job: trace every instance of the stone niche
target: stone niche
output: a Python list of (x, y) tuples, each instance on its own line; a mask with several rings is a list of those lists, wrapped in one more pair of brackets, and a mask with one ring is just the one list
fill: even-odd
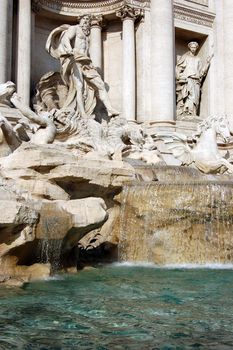
[[(106, 87), (109, 93), (110, 98), (114, 106), (118, 106), (121, 111), (122, 99), (122, 89), (121, 91), (122, 83), (122, 24), (120, 20), (112, 20), (112, 17), (111, 20), (107, 21), (102, 31), (102, 51), (103, 55), (102, 70), (102, 76), (106, 84)], [(63, 17), (53, 16), (56, 17), (37, 15), (35, 23), (35, 44), (32, 53), (32, 88), (34, 89), (36, 85), (42, 76), (49, 71), (60, 71), (59, 61), (52, 58), (46, 51), (45, 47), (47, 39), (51, 31), (64, 23), (72, 25), (76, 23), (75, 19), (69, 16)]]
[(122, 110), (122, 25), (120, 21), (109, 21), (104, 29), (102, 33), (103, 51), (103, 76), (111, 100), (113, 105), (116, 106), (120, 110)]
[[(198, 42), (199, 46), (199, 50), (197, 55), (201, 58), (204, 64), (207, 58), (210, 54), (209, 45), (209, 36), (199, 33), (183, 29), (177, 28), (175, 30), (175, 53), (176, 63), (178, 57), (181, 56), (189, 50), (187, 46), (190, 41), (194, 41)], [(201, 93), (200, 105), (198, 113), (199, 117), (204, 117), (210, 113), (209, 97), (210, 91), (210, 76), (209, 71), (203, 83)]]
[(55, 19), (37, 15), (35, 23), (35, 30), (34, 37), (35, 35), (34, 46), (32, 52), (32, 87), (36, 87), (35, 86), (43, 75), (49, 71), (60, 71), (59, 61), (52, 58), (46, 51), (45, 47), (47, 39), (51, 31), (57, 27), (65, 23), (72, 24), (68, 22), (63, 22), (63, 20)]

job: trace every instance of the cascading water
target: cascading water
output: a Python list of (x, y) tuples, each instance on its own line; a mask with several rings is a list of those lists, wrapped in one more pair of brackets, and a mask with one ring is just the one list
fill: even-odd
[(39, 258), (41, 263), (50, 263), (52, 267), (52, 271), (55, 272), (59, 270), (61, 263), (61, 253), (63, 240), (54, 240), (44, 239), (40, 241), (39, 249), (40, 253), (40, 257)]
[(232, 182), (220, 182), (201, 181), (203, 182), (184, 183), (178, 182), (170, 183), (162, 182), (140, 183), (125, 186), (122, 195), (122, 201), (119, 250), (120, 261), (151, 262), (163, 265), (168, 264), (181, 264), (192, 263), (196, 264), (217, 263), (233, 263), (233, 189)]

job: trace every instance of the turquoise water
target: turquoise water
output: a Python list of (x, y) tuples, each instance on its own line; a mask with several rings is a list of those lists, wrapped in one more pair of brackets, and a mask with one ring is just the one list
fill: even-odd
[(59, 279), (29, 284), (22, 289), (0, 287), (0, 349), (86, 349), (111, 350), (120, 349), (164, 350), (177, 349), (211, 349), (222, 350), (233, 349), (233, 270), (211, 269), (162, 269), (149, 267), (109, 266), (79, 273), (71, 276), (60, 276)]

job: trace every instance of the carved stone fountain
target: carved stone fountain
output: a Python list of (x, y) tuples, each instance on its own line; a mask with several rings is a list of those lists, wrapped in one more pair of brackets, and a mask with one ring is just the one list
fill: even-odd
[[(232, 239), (232, 178), (233, 166), (227, 154), (218, 147), (220, 143), (229, 142), (230, 136), (228, 122), (225, 116), (212, 116), (199, 123), (195, 133), (187, 136), (176, 131), (165, 131), (153, 129), (146, 123), (142, 124), (130, 123), (112, 107), (103, 81), (88, 55), (88, 41), (90, 18), (84, 15), (79, 24), (72, 26), (65, 25), (53, 30), (48, 39), (46, 47), (49, 53), (61, 63), (61, 73), (49, 72), (42, 77), (38, 84), (33, 109), (29, 108), (15, 91), (15, 83), (9, 82), (0, 85), (1, 118), (0, 123), (0, 182), (0, 227), (1, 231), (0, 250), (0, 261), (2, 280), (17, 278), (17, 283), (48, 276), (55, 268), (68, 270), (78, 264), (116, 259), (119, 247), (119, 260), (147, 261), (159, 264), (180, 263), (233, 262)], [(101, 120), (95, 120), (95, 109), (97, 96), (102, 102), (106, 109)], [(73, 38), (77, 39), (72, 47)]]

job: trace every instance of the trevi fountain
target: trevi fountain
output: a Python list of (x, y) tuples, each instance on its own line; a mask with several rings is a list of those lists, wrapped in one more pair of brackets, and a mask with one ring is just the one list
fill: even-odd
[(50, 349), (147, 350), (204, 349), (229, 350), (233, 348), (233, 305), (232, 301), (233, 277), (233, 43), (233, 0), (219, 0), (0, 0), (0, 290), (0, 349)]

